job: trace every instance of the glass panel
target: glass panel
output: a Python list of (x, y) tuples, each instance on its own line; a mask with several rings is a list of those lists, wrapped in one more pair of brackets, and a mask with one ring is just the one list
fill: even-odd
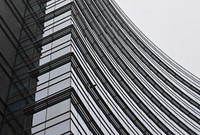
[(45, 121), (46, 110), (43, 110), (39, 112), (34, 114), (33, 122), (33, 126)]
[[(46, 131), (46, 134), (49, 135), (51, 135), (60, 134), (70, 130), (70, 125), (71, 125), (70, 123), (71, 119), (70, 121), (71, 113), (68, 111), (70, 111), (71, 101), (72, 100), (68, 99), (53, 106), (48, 108), (47, 111), (47, 119), (51, 119), (50, 121), (46, 122), (46, 126), (52, 128), (48, 128)], [(53, 118), (55, 119), (52, 119)]]
[(64, 122), (56, 125), (50, 128), (46, 129), (45, 133), (47, 133), (44, 135), (59, 135), (68, 131), (70, 131), (70, 125), (71, 121), (69, 120), (68, 120)]
[[(69, 98), (68, 100), (63, 101), (55, 105), (48, 108), (47, 111), (47, 119), (50, 119), (54, 117), (64, 113), (71, 110), (70, 109), (71, 104), (70, 106), (71, 102)], [(70, 117), (66, 117), (65, 119), (69, 118)]]
[(71, 63), (67, 63), (67, 64), (61, 66), (51, 71), (50, 72), (50, 79), (51, 79), (62, 74), (67, 72), (71, 70)]
[[(39, 132), (40, 133), (37, 133), (37, 135), (44, 135), (44, 131), (40, 132), (38, 131), (43, 130), (45, 127), (45, 123), (42, 123), (43, 122), (45, 121), (46, 117), (46, 110), (46, 109), (39, 112), (34, 114), (33, 117), (33, 126), (34, 126), (36, 127), (32, 128), (32, 133), (33, 133)], [(41, 122), (42, 124), (40, 124)], [(37, 125), (38, 124), (40, 125)]]
[(54, 85), (49, 87), (49, 95), (53, 94), (59, 91), (64, 89), (65, 88), (69, 87), (70, 85), (70, 81), (71, 83), (70, 79), (71, 81), (70, 77), (69, 79), (67, 79), (55, 84)]

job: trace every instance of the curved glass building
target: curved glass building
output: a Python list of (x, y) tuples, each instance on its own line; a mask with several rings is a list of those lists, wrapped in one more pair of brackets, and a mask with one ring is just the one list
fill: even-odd
[[(128, 18), (113, 0), (20, 0), (25, 3), (18, 9), (14, 8), (16, 11), (23, 10), (27, 11), (23, 14), (22, 21), (21, 34), (17, 40), (18, 46), (11, 73), (9, 88), (7, 88), (7, 96), (1, 106), (4, 106), (1, 112), (1, 134), (4, 135), (69, 135), (74, 134), (93, 135), (134, 135), (132, 134), (145, 135), (170, 135), (174, 134), (191, 135), (200, 134), (200, 80), (196, 77), (177, 64), (154, 45)], [(17, 4), (9, 0), (8, 5), (15, 7)], [(5, 50), (1, 50), (1, 55)], [(5, 73), (5, 69), (0, 72)]]

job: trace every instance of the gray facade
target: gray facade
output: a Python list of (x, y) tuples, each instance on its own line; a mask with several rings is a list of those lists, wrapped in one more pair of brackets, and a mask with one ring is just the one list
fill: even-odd
[[(34, 86), (36, 86), (37, 80), (30, 77), (27, 73), (32, 69), (39, 66), (39, 61), (40, 49), (35, 49), (33, 43), (38, 39), (42, 37), (43, 23), (39, 23), (29, 26), (30, 22), (34, 22), (37, 19), (44, 15), (44, 12), (37, 13), (34, 11), (39, 11), (41, 7), (46, 5), (38, 2), (35, 6), (31, 7), (31, 3), (36, 2), (36, 0), (19, 0), (15, 1), (11, 0), (0, 0), (0, 135), (14, 135), (22, 131), (26, 128), (32, 126), (32, 116), (25, 116), (23, 111), (19, 111), (29, 104), (35, 102), (34, 95), (27, 97), (28, 92), (27, 90)], [(24, 50), (25, 46), (33, 47), (31, 50)], [(40, 34), (34, 32), (40, 28)], [(30, 135), (30, 131), (26, 133)], [(21, 75), (25, 74), (25, 76)]]
[[(0, 37), (4, 42), (1, 43), (0, 71), (1, 97), (1, 134), (10, 135), (14, 134), (21, 135), (27, 134), (40, 135), (101, 134), (111, 134), (115, 135), (120, 134), (184, 134), (200, 134), (200, 80), (178, 65), (170, 59), (145, 37), (139, 29), (130, 21), (113, 0), (54, 0), (44, 1), (38, 0), (15, 2), (2, 0), (3, 9), (1, 12), (1, 30)], [(10, 13), (14, 18), (8, 17)], [(17, 10), (14, 12), (8, 13), (12, 10)]]

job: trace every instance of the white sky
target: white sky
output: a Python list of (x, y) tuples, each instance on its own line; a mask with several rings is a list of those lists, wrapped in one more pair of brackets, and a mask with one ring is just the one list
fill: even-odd
[(163, 51), (174, 60), (192, 73), (200, 78), (200, 45), (200, 0), (115, 0), (119, 5), (122, 9), (143, 33), (155, 44)]

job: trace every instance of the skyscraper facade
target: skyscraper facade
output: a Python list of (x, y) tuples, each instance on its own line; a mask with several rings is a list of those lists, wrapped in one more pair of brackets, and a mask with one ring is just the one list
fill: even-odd
[[(37, 84), (37, 78), (32, 78), (28, 72), (32, 70), (39, 66), (39, 61), (41, 49), (34, 47), (34, 42), (42, 38), (43, 28), (43, 20), (45, 8), (45, 2), (43, 5), (42, 1), (32, 0), (19, 0), (15, 1), (11, 0), (0, 0), (0, 135), (13, 135), (23, 131), (23, 130), (32, 126), (32, 115), (26, 116), (23, 111), (23, 108), (30, 104), (35, 102), (35, 98), (34, 94), (30, 95), (30, 93), (35, 92), (34, 88)], [(25, 133), (27, 134), (31, 134), (30, 130)], [(30, 47), (32, 49), (27, 50), (26, 47)], [(40, 17), (40, 21), (38, 20)], [(31, 23), (36, 22), (33, 24)], [(34, 5), (31, 4), (34, 3)]]
[(113, 0), (20, 0), (20, 2), (9, 0), (0, 0), (0, 2), (4, 4), (1, 13), (1, 27), (0, 38), (2, 39), (0, 61), (1, 107), (0, 119), (1, 125), (0, 133), (3, 135), (24, 135), (28, 134), (39, 135), (47, 135), (96, 134), (100, 135), (135, 134), (200, 134), (200, 80), (181, 67), (168, 57), (145, 37), (139, 29), (130, 21)]

